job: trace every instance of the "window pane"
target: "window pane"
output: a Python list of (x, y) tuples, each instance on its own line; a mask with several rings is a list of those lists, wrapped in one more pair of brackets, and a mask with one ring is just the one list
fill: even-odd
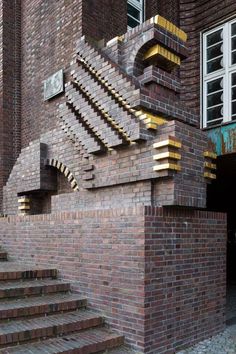
[(223, 47), (222, 43), (218, 43), (220, 44), (217, 44), (207, 49), (207, 60), (210, 60), (214, 58), (222, 55), (223, 53)]
[(223, 105), (219, 106), (216, 106), (218, 107), (211, 108), (207, 110), (207, 121), (211, 121), (215, 119), (222, 118), (223, 114)]
[[(221, 78), (214, 80), (207, 83), (207, 93), (209, 94), (223, 89), (223, 79)], [(236, 81), (236, 76), (235, 79)]]
[[(220, 57), (218, 58), (208, 62), (207, 65), (207, 73), (210, 73), (218, 70), (222, 68), (223, 66), (223, 57)], [(236, 61), (236, 56), (235, 59)]]
[(133, 17), (139, 21), (140, 21), (140, 11), (131, 5), (129, 4), (127, 4), (128, 14), (129, 15)]
[(236, 73), (233, 73), (232, 76), (232, 86), (235, 86), (236, 84)]
[(129, 27), (133, 28), (139, 25), (140, 23), (129, 16), (128, 17), (128, 23), (127, 23)]
[(236, 102), (232, 102), (232, 115), (236, 115)]
[(207, 98), (207, 106), (209, 107), (221, 104), (223, 101), (223, 95), (222, 91), (220, 92), (218, 92), (214, 94), (209, 95)]
[(236, 51), (235, 51), (233, 52), (232, 53), (232, 64), (236, 64)]
[(208, 47), (221, 41), (222, 41), (223, 37), (223, 30), (221, 29), (207, 36), (207, 47)]
[(232, 100), (236, 100), (236, 87), (235, 87), (233, 88), (232, 89)]
[(236, 23), (233, 23), (231, 28), (232, 30), (232, 36), (235, 35), (236, 35)]
[(236, 37), (232, 38), (231, 42), (232, 44), (232, 50), (235, 50), (236, 48)]

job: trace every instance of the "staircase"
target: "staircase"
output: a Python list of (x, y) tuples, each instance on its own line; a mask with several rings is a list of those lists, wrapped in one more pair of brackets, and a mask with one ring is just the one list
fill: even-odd
[(92, 311), (86, 309), (86, 299), (79, 294), (70, 292), (70, 283), (57, 280), (57, 270), (37, 267), (28, 267), (24, 265), (20, 265), (14, 262), (7, 261), (7, 253), (0, 250), (0, 353), (23, 353), (21, 354), (34, 353), (66, 353), (70, 354), (75, 353), (85, 354), (96, 353), (111, 353), (116, 354), (133, 353), (123, 345), (123, 337), (109, 331), (104, 325), (104, 321), (99, 315)]

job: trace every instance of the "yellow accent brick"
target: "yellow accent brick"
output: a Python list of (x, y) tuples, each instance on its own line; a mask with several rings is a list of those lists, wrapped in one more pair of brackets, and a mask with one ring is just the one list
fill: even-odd
[(208, 151), (206, 151), (203, 153), (204, 157), (207, 157), (212, 159), (216, 159), (217, 157), (217, 156), (214, 152)]
[(182, 30), (169, 21), (166, 20), (166, 19), (159, 15), (157, 15), (151, 19), (151, 23), (154, 23), (162, 27), (180, 39), (184, 42), (188, 41), (187, 40), (187, 34)]
[(26, 197), (22, 197), (18, 199), (18, 203), (29, 203), (30, 201), (30, 199)]
[(204, 162), (204, 167), (207, 168), (216, 170), (217, 167), (216, 164), (215, 164), (208, 162)]
[(153, 169), (153, 170), (157, 172), (160, 171), (167, 170), (171, 170), (180, 171), (181, 169), (182, 168), (178, 165), (176, 164), (165, 163), (167, 164), (162, 164), (154, 166)]
[(170, 51), (158, 44), (149, 49), (144, 56), (144, 60), (146, 60), (156, 56), (159, 55), (163, 57), (167, 60), (179, 66), (181, 64), (181, 60), (180, 57), (170, 52)]
[(181, 159), (181, 155), (177, 153), (171, 152), (167, 151), (169, 152), (160, 153), (153, 156), (153, 160), (159, 160), (167, 158), (176, 159), (174, 160), (179, 160)]
[(205, 178), (212, 179), (216, 179), (216, 175), (209, 172), (205, 172), (204, 175)]
[(177, 148), (181, 148), (182, 145), (181, 142), (174, 140), (170, 139), (166, 139), (166, 140), (161, 141), (153, 144), (153, 148), (157, 149), (162, 147), (169, 146), (175, 147)]

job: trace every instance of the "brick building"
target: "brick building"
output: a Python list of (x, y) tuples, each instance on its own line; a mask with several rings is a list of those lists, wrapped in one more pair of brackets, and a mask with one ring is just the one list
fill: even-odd
[[(233, 272), (235, 223), (236, 124), (236, 1), (176, 0), (85, 0), (1, 0), (1, 66), (0, 71), (1, 93), (0, 128), (0, 239), (10, 258), (24, 264), (36, 264), (43, 267), (53, 266), (59, 270), (60, 277), (73, 283), (73, 289), (86, 296), (90, 306), (102, 313), (113, 330), (124, 335), (127, 344), (143, 353), (172, 353), (221, 331), (225, 325), (226, 277), (229, 285), (234, 276)], [(227, 231), (229, 238), (227, 250)]]

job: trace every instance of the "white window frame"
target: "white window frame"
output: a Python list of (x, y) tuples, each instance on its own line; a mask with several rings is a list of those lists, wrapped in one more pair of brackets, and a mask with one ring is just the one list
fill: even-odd
[[(127, 0), (127, 5), (129, 4), (135, 8), (135, 9), (139, 11), (140, 15), (140, 20), (137, 20), (139, 19), (133, 17), (129, 14), (127, 10), (127, 16), (129, 15), (131, 18), (140, 23), (137, 26), (144, 22), (145, 5), (145, 0), (139, 0), (141, 1), (133, 0)], [(128, 25), (128, 29), (132, 29), (134, 27), (129, 27)]]
[[(236, 73), (236, 64), (231, 64), (232, 47), (231, 38), (231, 28), (232, 24), (236, 23), (236, 19), (234, 19), (218, 26), (211, 30), (203, 33), (202, 48), (203, 48), (202, 53), (202, 102), (203, 124), (202, 123), (203, 128), (209, 128), (214, 126), (214, 124), (210, 126), (207, 126), (207, 83), (215, 79), (223, 78), (223, 119), (222, 123), (216, 122), (215, 126), (216, 125), (231, 122), (232, 120), (232, 98), (231, 94), (232, 82), (232, 73)], [(221, 29), (223, 30), (223, 68), (208, 74), (207, 73), (207, 57), (206, 59), (207, 51), (207, 44), (206, 40), (208, 35), (209, 35)]]

